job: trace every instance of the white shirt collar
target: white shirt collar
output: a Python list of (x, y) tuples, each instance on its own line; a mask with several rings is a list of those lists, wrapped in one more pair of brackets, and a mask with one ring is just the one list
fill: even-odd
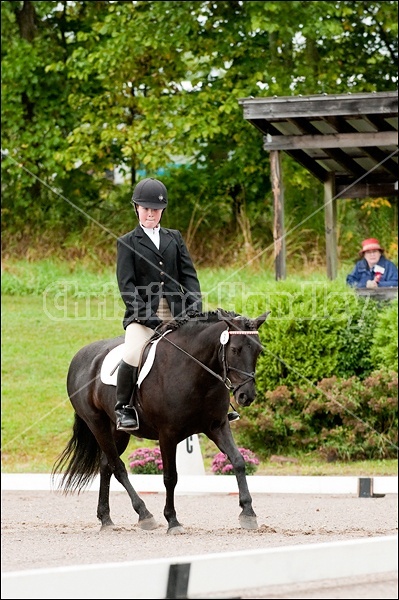
[(140, 225), (147, 236), (148, 236), (158, 249), (159, 249), (160, 243), (160, 227), (159, 225), (154, 228), (147, 228), (141, 224)]

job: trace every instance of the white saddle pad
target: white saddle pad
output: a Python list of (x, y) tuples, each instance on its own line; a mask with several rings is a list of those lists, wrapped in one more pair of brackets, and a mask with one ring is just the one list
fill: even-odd
[[(117, 386), (117, 375), (120, 361), (122, 360), (124, 348), (124, 342), (110, 351), (105, 357), (101, 368), (100, 375), (101, 381), (105, 384)], [(155, 359), (156, 347), (158, 343), (170, 330), (164, 333), (160, 338), (151, 342), (151, 347), (144, 364), (139, 374), (137, 386), (139, 387), (146, 376), (147, 376), (151, 369)]]
[(101, 368), (100, 375), (101, 381), (105, 384), (112, 385), (116, 386), (117, 382), (117, 378), (118, 366), (122, 358), (123, 354), (124, 346), (124, 342), (110, 351), (105, 357)]

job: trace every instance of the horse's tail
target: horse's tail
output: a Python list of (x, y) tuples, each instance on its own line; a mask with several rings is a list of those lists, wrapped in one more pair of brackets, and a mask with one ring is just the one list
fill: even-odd
[(75, 413), (75, 417), (72, 436), (67, 445), (56, 461), (52, 469), (51, 475), (53, 483), (57, 473), (63, 473), (60, 481), (56, 487), (63, 490), (66, 495), (69, 492), (80, 492), (83, 488), (87, 487), (99, 472), (100, 468), (100, 463), (101, 451), (94, 436), (84, 421)]

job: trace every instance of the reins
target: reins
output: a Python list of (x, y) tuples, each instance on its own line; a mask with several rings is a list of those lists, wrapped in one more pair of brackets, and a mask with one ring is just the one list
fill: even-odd
[[(165, 332), (161, 337), (167, 341), (177, 349), (181, 351), (224, 384), (229, 391), (235, 394), (237, 390), (251, 380), (255, 378), (255, 372), (249, 373), (233, 367), (230, 367), (227, 362), (226, 353), (226, 346), (229, 340), (229, 335), (258, 335), (258, 331), (242, 331), (236, 330), (232, 331), (228, 329), (222, 332), (220, 339), (222, 354), (222, 363), (224, 376), (222, 377), (186, 351), (182, 348), (173, 342), (165, 335), (171, 331), (171, 330)], [(228, 371), (235, 371), (249, 377), (235, 387), (227, 376)]]

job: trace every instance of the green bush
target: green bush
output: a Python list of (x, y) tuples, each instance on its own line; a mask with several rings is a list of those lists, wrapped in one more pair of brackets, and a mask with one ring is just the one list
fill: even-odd
[[(337, 347), (339, 351), (335, 374), (339, 377), (347, 378), (356, 375), (363, 379), (375, 369), (386, 366), (383, 360), (376, 359), (377, 354), (372, 358), (372, 349), (374, 342), (377, 324), (389, 308), (389, 302), (377, 302), (369, 298), (364, 298), (360, 297), (357, 304), (353, 308), (351, 319), (346, 326), (341, 329), (338, 333), (337, 342)], [(388, 319), (392, 319), (394, 316), (390, 313)]]
[(355, 291), (343, 288), (337, 282), (331, 286), (303, 285), (300, 291), (288, 290), (275, 297), (270, 306), (271, 316), (259, 333), (264, 350), (257, 364), (257, 399), (236, 424), (238, 442), (251, 448), (265, 458), (271, 454), (317, 452), (327, 460), (354, 460), (396, 457), (398, 344), (398, 301), (382, 302), (358, 296)]
[(398, 366), (398, 300), (390, 302), (386, 309), (380, 312), (377, 322), (374, 326), (374, 335), (370, 354), (372, 361), (376, 364), (384, 364), (389, 369), (397, 370)]
[(335, 377), (324, 379), (315, 385), (290, 389), (286, 386), (279, 386), (274, 390), (266, 393), (263, 400), (258, 400), (241, 415), (241, 419), (236, 425), (236, 438), (240, 444), (246, 445), (265, 458), (273, 454), (317, 452), (328, 461), (337, 460), (354, 460), (395, 458), (397, 451), (398, 414), (397, 410), (398, 376), (396, 371), (380, 370), (374, 372), (364, 380), (354, 376), (348, 379), (339, 379)]
[(358, 297), (354, 291), (343, 288), (336, 284), (330, 286), (326, 285), (320, 286), (314, 285), (302, 286), (301, 291), (280, 293), (271, 298), (270, 305), (271, 314), (265, 326), (260, 329), (260, 337), (264, 350), (258, 361), (257, 370), (257, 389), (261, 396), (279, 386), (284, 385), (291, 388), (317, 382), (333, 376), (347, 378), (355, 375), (363, 379), (374, 370), (387, 366), (395, 369), (394, 359), (397, 354), (397, 305), (386, 302), (377, 302), (369, 298)]

